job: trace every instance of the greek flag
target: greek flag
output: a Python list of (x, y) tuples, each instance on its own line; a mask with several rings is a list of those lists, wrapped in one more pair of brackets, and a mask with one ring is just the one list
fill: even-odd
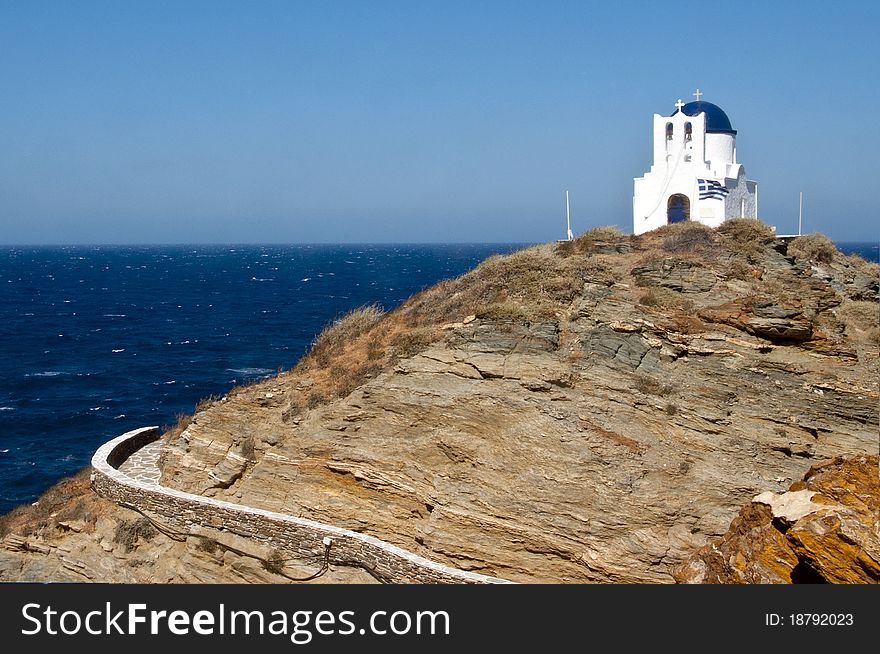
[(717, 181), (711, 180), (699, 179), (697, 180), (699, 187), (699, 199), (722, 199), (730, 192), (727, 188)]

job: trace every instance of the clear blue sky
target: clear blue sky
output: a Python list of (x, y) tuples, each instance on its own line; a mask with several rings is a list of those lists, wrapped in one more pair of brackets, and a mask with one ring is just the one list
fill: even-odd
[(677, 97), (689, 101), (696, 86), (727, 112), (738, 134), (738, 157), (759, 185), (760, 216), (784, 233), (796, 229), (798, 191), (805, 192), (805, 226), (840, 240), (877, 240), (880, 235), (875, 187), (880, 140), (878, 79), (880, 3), (863, 1), (819, 2), (416, 2), (77, 1), (3, 0), (0, 4), (0, 243), (362, 242), (545, 241), (564, 236), (564, 189), (571, 191), (574, 230), (610, 223), (631, 230), (632, 178), (643, 175), (651, 163), (652, 113), (672, 113)]

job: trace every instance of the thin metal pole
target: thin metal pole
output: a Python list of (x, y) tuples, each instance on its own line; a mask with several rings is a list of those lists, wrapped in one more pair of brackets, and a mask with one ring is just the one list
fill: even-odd
[(802, 225), (803, 203), (803, 192), (800, 192), (799, 197), (799, 217), (798, 232), (798, 236), (802, 235)]
[(567, 240), (573, 240), (573, 234), (571, 229), (570, 220), (570, 211), (569, 196), (569, 192), (570, 191), (566, 190), (566, 205), (567, 227)]

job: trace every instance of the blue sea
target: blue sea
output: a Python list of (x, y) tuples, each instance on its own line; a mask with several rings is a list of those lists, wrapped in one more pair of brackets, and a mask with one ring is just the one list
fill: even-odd
[(453, 245), (82, 247), (0, 247), (0, 500), (0, 515), (19, 503), (32, 502), (47, 486), (87, 465), (99, 444), (139, 425), (172, 425), (179, 414), (189, 414), (199, 400), (292, 367), (325, 324), (354, 307), (375, 302), (389, 310), (425, 287), (467, 271), (491, 254), (509, 252), (523, 246), (514, 244)]
[[(151, 424), (171, 425), (179, 414), (189, 414), (199, 400), (292, 367), (325, 324), (354, 307), (375, 302), (389, 310), (423, 288), (465, 272), (490, 255), (519, 249), (517, 244), (454, 245), (82, 247), (0, 248), (0, 499), (0, 513), (34, 499), (51, 484), (87, 465), (96, 447), (126, 430)], [(841, 248), (877, 262), (877, 244), (840, 244)]]

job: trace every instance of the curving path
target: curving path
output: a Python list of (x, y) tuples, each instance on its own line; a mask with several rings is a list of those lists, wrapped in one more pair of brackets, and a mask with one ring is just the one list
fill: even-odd
[(321, 558), (333, 564), (362, 566), (384, 580), (399, 583), (463, 583), (480, 584), (513, 583), (498, 578), (460, 570), (437, 563), (369, 535), (293, 516), (245, 506), (164, 487), (159, 484), (160, 472), (157, 463), (162, 446), (159, 427), (146, 427), (128, 432), (102, 445), (92, 458), (92, 486), (100, 495), (150, 516), (183, 533), (194, 536), (204, 536), (221, 531), (243, 536), (263, 545), (305, 559)]
[(136, 481), (150, 484), (159, 485), (161, 472), (158, 466), (158, 461), (163, 445), (159, 439), (154, 442), (145, 445), (130, 455), (123, 463), (119, 465), (118, 470)]

